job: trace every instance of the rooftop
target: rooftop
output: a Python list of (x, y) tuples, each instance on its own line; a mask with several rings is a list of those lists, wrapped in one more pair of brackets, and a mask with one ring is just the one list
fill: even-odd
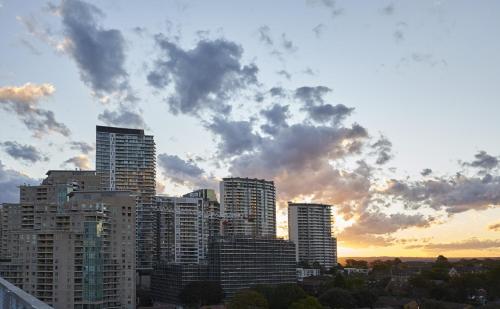
[(116, 133), (121, 134), (129, 134), (144, 135), (144, 131), (145, 130), (141, 129), (121, 128), (117, 127), (101, 126), (97, 125), (96, 128), (96, 132)]

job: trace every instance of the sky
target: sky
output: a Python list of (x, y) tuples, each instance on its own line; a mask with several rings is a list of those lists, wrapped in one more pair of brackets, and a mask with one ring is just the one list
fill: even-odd
[(500, 36), (499, 1), (335, 1), (331, 0), (221, 1), (28, 1), (0, 0), (0, 203), (18, 201), (18, 184), (38, 184), (48, 169), (95, 169), (95, 124), (139, 128), (155, 136), (157, 151), (157, 193), (177, 196), (199, 187), (218, 188), (218, 181), (225, 176), (257, 177), (276, 181), (278, 234), (287, 237), (287, 200), (333, 204), (334, 219), (333, 230), (338, 238), (339, 256), (500, 256), (500, 121)]

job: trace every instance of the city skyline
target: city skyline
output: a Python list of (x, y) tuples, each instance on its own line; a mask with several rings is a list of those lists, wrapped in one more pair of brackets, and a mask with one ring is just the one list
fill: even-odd
[[(274, 181), (276, 188), (276, 216), (278, 236), (287, 236), (287, 201), (332, 204), (339, 256), (479, 256), (500, 256), (500, 207), (499, 145), (500, 127), (495, 117), (500, 111), (496, 86), (499, 81), (500, 43), (494, 34), (500, 25), (494, 14), (500, 12), (500, 4), (493, 2), (480, 6), (468, 1), (422, 1), (414, 4), (400, 1), (376, 1), (366, 4), (344, 1), (258, 2), (234, 4), (230, 2), (211, 4), (195, 1), (152, 2), (147, 5), (109, 1), (71, 1), (59, 3), (0, 1), (0, 32), (5, 39), (0, 46), (5, 53), (0, 61), (0, 203), (17, 202), (18, 184), (38, 184), (48, 169), (95, 169), (95, 125), (136, 128), (156, 138), (157, 193), (176, 197), (200, 188), (218, 189), (218, 183), (225, 177), (248, 177)], [(247, 12), (258, 12), (259, 20)]]

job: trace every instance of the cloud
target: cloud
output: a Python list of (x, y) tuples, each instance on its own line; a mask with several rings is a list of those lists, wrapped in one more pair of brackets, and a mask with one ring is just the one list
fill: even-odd
[(335, 0), (308, 0), (307, 3), (313, 5), (318, 5), (323, 6), (329, 10), (332, 18), (338, 17), (344, 13), (344, 9), (338, 7)]
[(266, 45), (271, 46), (274, 44), (273, 40), (271, 37), (270, 30), (269, 26), (265, 25), (262, 26), (258, 28), (259, 40)]
[(81, 142), (73, 141), (69, 143), (70, 147), (70, 149), (79, 151), (83, 153), (84, 154), (88, 154), (94, 150), (94, 146), (91, 145), (85, 142)]
[(496, 205), (500, 205), (500, 177), (496, 176), (491, 176), (483, 178), (458, 174), (448, 179), (445, 177), (436, 177), (432, 179), (417, 181), (390, 180), (386, 189), (379, 192), (401, 201), (406, 204), (408, 208), (415, 209), (424, 206), (428, 206), (436, 210), (444, 210), (450, 214), (464, 212), (472, 209), (479, 210), (487, 209)]
[[(329, 161), (343, 158), (359, 151), (359, 143), (368, 136), (365, 129), (358, 125), (354, 125), (350, 128), (341, 128), (325, 126), (314, 126), (307, 124), (294, 124), (281, 128), (273, 137), (259, 139), (260, 143), (252, 142), (245, 144), (246, 153), (240, 151), (238, 156), (231, 161), (229, 170), (232, 175), (274, 179), (280, 189), (280, 199), (289, 200), (300, 195), (311, 195), (317, 200), (342, 201), (363, 196), (369, 188), (369, 180), (357, 172), (352, 172), (337, 170), (330, 165)], [(251, 127), (246, 127), (247, 134), (251, 134)]]
[(405, 38), (404, 32), (403, 31), (398, 29), (399, 30), (395, 30), (393, 33), (394, 40), (399, 43), (400, 42), (402, 42)]
[(7, 142), (0, 143), (0, 145), (6, 153), (10, 155), (12, 158), (19, 159), (27, 161), (34, 163), (41, 161), (46, 161), (49, 159), (45, 156), (34, 147), (30, 145), (22, 145), (16, 142), (10, 141), (5, 141)]
[(298, 49), (298, 47), (289, 39), (287, 37), (285, 33), (282, 33), (281, 40), (282, 38), (282, 47), (288, 52), (292, 53), (297, 51)]
[(432, 174), (432, 169), (428, 168), (426, 168), (422, 170), (421, 175), (423, 176), (427, 176), (431, 174)]
[(333, 105), (325, 103), (324, 96), (332, 91), (330, 88), (323, 86), (317, 86), (315, 87), (301, 87), (296, 89), (294, 96), (304, 104), (303, 110), (307, 111), (308, 115), (315, 121), (321, 123), (325, 123), (330, 122), (336, 125), (340, 124), (343, 120), (353, 112), (355, 108), (349, 108), (342, 104)]
[(27, 185), (34, 185), (39, 183), (37, 180), (30, 177), (17, 171), (10, 169), (6, 169), (0, 160), (0, 203), (15, 203), (19, 202), (19, 190), (18, 186), (26, 184)]
[(326, 28), (326, 26), (324, 24), (320, 23), (312, 29), (316, 37), (316, 38), (320, 38), (324, 32)]
[(281, 87), (272, 87), (269, 91), (270, 95), (274, 97), (285, 97), (286, 95), (285, 89)]
[(88, 156), (84, 155), (80, 155), (69, 158), (68, 160), (67, 160), (63, 162), (63, 166), (70, 165), (72, 165), (79, 169), (83, 170), (87, 170), (91, 169), (91, 164), (89, 159)]
[[(64, 0), (59, 10), (64, 28), (64, 32), (69, 43), (66, 47), (66, 52), (70, 54), (79, 67), (81, 79), (92, 89), (97, 96), (101, 97), (111, 93), (124, 92), (130, 92), (128, 79), (128, 75), (125, 69), (125, 40), (121, 32), (115, 29), (105, 29), (100, 25), (100, 21), (104, 16), (103, 12), (95, 6), (86, 2), (77, 0)], [(124, 97), (129, 99), (133, 97), (124, 93)]]
[(272, 135), (276, 134), (279, 129), (283, 127), (288, 127), (287, 120), (290, 116), (289, 111), (289, 106), (287, 105), (274, 104), (271, 108), (261, 111), (260, 113), (268, 122), (260, 127), (264, 132)]
[(418, 227), (422, 228), (429, 227), (435, 219), (431, 217), (426, 217), (420, 214), (413, 214), (415, 215), (400, 213), (391, 214), (387, 215), (379, 211), (362, 212), (353, 225), (346, 228), (339, 235), (339, 239), (346, 243), (352, 247), (381, 246), (386, 245), (391, 245), (394, 240), (396, 240), (389, 235), (395, 232), (412, 227)]
[(245, 65), (240, 64), (243, 52), (243, 48), (235, 43), (223, 39), (211, 40), (200, 40), (192, 50), (185, 50), (169, 40), (164, 36), (160, 34), (155, 36), (156, 42), (163, 55), (156, 60), (153, 70), (148, 73), (148, 83), (157, 89), (164, 89), (168, 86), (173, 86), (175, 92), (167, 100), (171, 112), (175, 114), (180, 113), (198, 115), (204, 110), (210, 110), (217, 113), (228, 114), (232, 107), (226, 102), (235, 94), (251, 85), (256, 85), (258, 68), (255, 64)]
[(217, 183), (214, 177), (206, 175), (205, 171), (196, 164), (194, 160), (184, 160), (176, 155), (170, 155), (165, 153), (158, 155), (158, 164), (163, 174), (175, 183), (182, 185), (189, 185), (194, 187), (192, 188), (215, 188)]
[(124, 105), (120, 105), (120, 106), (117, 110), (111, 111), (107, 109), (102, 112), (98, 117), (98, 119), (108, 125), (112, 125), (129, 127), (140, 128), (146, 128), (146, 125), (142, 115), (128, 108)]
[(0, 107), (6, 111), (14, 113), (25, 125), (29, 130), (33, 132), (34, 136), (39, 138), (45, 134), (52, 132), (56, 132), (66, 136), (70, 136), (70, 130), (62, 123), (55, 121), (54, 112), (42, 109), (37, 106), (41, 100), (53, 94), (55, 90), (54, 86), (50, 84), (42, 84), (38, 85), (27, 83), (22, 86), (8, 86), (0, 87)]
[(395, 10), (394, 4), (392, 3), (390, 3), (390, 4), (386, 6), (381, 9), (381, 13), (384, 15), (393, 15)]
[(419, 246), (419, 245), (412, 246), (412, 248), (420, 248), (427, 251), (447, 251), (470, 250), (493, 250), (500, 249), (500, 240), (497, 239), (493, 240), (485, 239), (472, 238), (458, 242), (442, 243), (431, 243)]
[(491, 170), (499, 166), (499, 161), (497, 157), (490, 155), (484, 151), (479, 151), (475, 156), (475, 160), (471, 162), (465, 162), (464, 161), (463, 166), (468, 166), (480, 169), (485, 172)]
[(303, 102), (307, 105), (311, 105), (324, 104), (324, 96), (333, 90), (325, 86), (317, 86), (313, 87), (303, 86), (305, 87), (300, 87), (295, 90), (295, 97)]
[(252, 132), (252, 123), (249, 121), (233, 121), (218, 117), (215, 117), (211, 123), (206, 126), (209, 130), (220, 138), (220, 142), (218, 146), (220, 156), (229, 157), (236, 155), (240, 155), (247, 151), (253, 150), (260, 142), (261, 138), (259, 135)]
[(290, 80), (292, 76), (291, 75), (290, 73), (285, 70), (281, 70), (276, 72), (277, 74), (282, 76), (288, 80)]
[(379, 140), (370, 146), (374, 149), (375, 149), (378, 156), (375, 163), (381, 165), (386, 163), (393, 157), (391, 153), (392, 149), (392, 144), (385, 136), (381, 136)]
[(425, 53), (415, 52), (411, 54), (410, 59), (417, 63), (421, 63), (426, 64), (432, 67), (439, 66), (437, 65), (442, 65), (446, 66), (447, 64), (445, 60), (443, 59), (440, 60), (436, 59), (434, 55), (429, 53)]
[(492, 224), (488, 226), (488, 229), (491, 230), (496, 231), (500, 231), (500, 222), (498, 223)]
[(19, 41), (21, 44), (22, 45), (28, 49), (32, 54), (38, 56), (42, 54), (34, 45), (27, 40), (22, 38)]

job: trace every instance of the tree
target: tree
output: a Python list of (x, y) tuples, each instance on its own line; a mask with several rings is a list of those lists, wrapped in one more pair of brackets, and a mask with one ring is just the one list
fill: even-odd
[(434, 264), (434, 267), (437, 268), (447, 269), (451, 267), (451, 265), (447, 258), (442, 255), (439, 255), (436, 260)]
[(291, 304), (289, 308), (292, 309), (322, 309), (323, 307), (316, 297), (309, 296), (307, 297), (299, 300)]
[(306, 292), (300, 287), (296, 284), (281, 284), (274, 287), (270, 298), (267, 299), (269, 304), (270, 308), (277, 309), (287, 309), (292, 303), (307, 297)]
[(328, 306), (333, 309), (337, 308), (341, 308), (346, 309), (353, 308), (357, 305), (355, 300), (348, 291), (338, 288), (331, 288), (320, 296), (319, 300), (324, 306)]
[(244, 290), (237, 293), (228, 304), (228, 309), (265, 309), (269, 308), (268, 303), (265, 297), (260, 293), (254, 290)]
[(223, 296), (223, 292), (221, 287), (219, 283), (207, 281), (195, 281), (197, 282), (192, 282), (185, 286), (179, 294), (179, 298), (182, 302), (182, 303), (190, 306), (195, 305), (199, 306), (219, 304), (222, 300)]
[(346, 267), (349, 268), (358, 268), (367, 269), (368, 267), (368, 262), (363, 260), (346, 259)]
[(339, 274), (336, 275), (333, 281), (333, 287), (340, 288), (347, 288), (347, 283), (343, 275), (339, 273)]
[(367, 289), (362, 289), (355, 291), (352, 295), (356, 301), (357, 308), (358, 307), (369, 308), (373, 308), (374, 305), (378, 298), (373, 292)]

